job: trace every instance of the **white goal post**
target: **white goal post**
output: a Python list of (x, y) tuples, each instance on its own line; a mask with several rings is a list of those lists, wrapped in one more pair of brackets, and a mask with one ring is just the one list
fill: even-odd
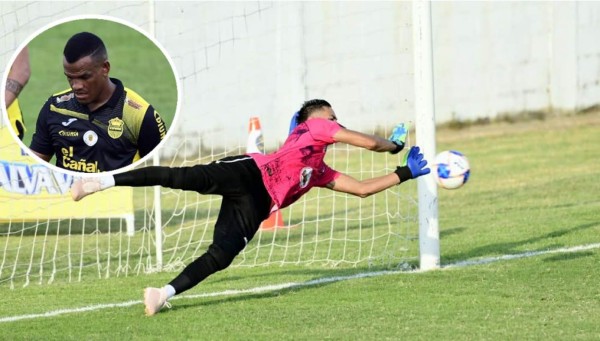
[[(413, 5), (413, 30), (415, 86), (415, 107), (417, 144), (422, 148), (426, 160), (434, 160), (436, 153), (434, 77), (433, 72), (433, 45), (431, 15), (431, 1), (415, 1)], [(437, 191), (437, 186), (432, 176), (418, 178), (419, 229), (420, 269), (427, 270), (439, 268), (440, 264), (440, 257)]]

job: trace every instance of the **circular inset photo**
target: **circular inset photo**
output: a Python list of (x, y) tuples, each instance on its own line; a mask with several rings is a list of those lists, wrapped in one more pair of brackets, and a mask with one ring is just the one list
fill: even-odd
[(115, 18), (94, 16), (69, 18), (46, 27), (22, 44), (7, 67), (3, 84), (5, 113), (10, 130), (27, 153), (52, 168), (65, 172), (87, 173), (114, 172), (128, 169), (145, 160), (164, 142), (175, 120), (179, 101), (178, 80), (172, 62), (161, 46), (147, 34), (131, 24)]

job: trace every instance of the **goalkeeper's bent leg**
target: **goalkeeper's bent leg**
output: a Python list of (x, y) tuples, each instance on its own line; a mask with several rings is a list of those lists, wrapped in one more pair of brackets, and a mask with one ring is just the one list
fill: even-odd
[(207, 252), (190, 264), (175, 278), (167, 285), (162, 288), (146, 288), (144, 291), (144, 302), (146, 315), (151, 316), (157, 313), (165, 306), (171, 307), (167, 300), (172, 297), (194, 287), (207, 277), (216, 272), (227, 268), (236, 256), (224, 250), (215, 244), (211, 244)]
[(176, 294), (179, 294), (194, 287), (209, 276), (228, 267), (236, 256), (224, 250), (216, 244), (210, 244), (208, 251), (191, 263), (175, 278), (169, 283), (175, 290)]

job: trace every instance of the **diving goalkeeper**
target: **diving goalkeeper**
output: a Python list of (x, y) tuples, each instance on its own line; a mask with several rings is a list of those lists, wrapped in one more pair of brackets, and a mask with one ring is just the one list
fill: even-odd
[(393, 173), (361, 181), (330, 168), (323, 161), (328, 146), (338, 141), (377, 152), (389, 152), (396, 154), (404, 148), (407, 132), (403, 124), (397, 126), (389, 140), (347, 129), (338, 123), (335, 112), (327, 101), (319, 99), (305, 101), (297, 116), (296, 125), (281, 148), (274, 153), (265, 155), (256, 153), (223, 158), (206, 165), (176, 168), (155, 166), (142, 168), (114, 175), (106, 175), (96, 178), (84, 178), (75, 182), (71, 189), (72, 198), (77, 201), (92, 193), (114, 186), (151, 186), (160, 185), (168, 188), (197, 191), (202, 194), (217, 194), (223, 197), (219, 214), (214, 229), (213, 241), (206, 252), (190, 264), (168, 284), (161, 288), (145, 288), (144, 293), (145, 314), (150, 316), (158, 312), (171, 297), (192, 288), (212, 274), (228, 267), (234, 259), (252, 239), (261, 224), (273, 211), (287, 207), (315, 186), (355, 195), (363, 198), (430, 172), (417, 146), (411, 148), (407, 156), (407, 165), (398, 167)]

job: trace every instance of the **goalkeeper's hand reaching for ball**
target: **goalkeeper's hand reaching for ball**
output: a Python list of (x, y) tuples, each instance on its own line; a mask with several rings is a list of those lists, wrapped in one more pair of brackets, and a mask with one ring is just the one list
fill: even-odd
[(418, 146), (413, 146), (407, 154), (405, 161), (404, 166), (398, 166), (395, 172), (400, 179), (401, 184), (407, 180), (413, 179), (430, 173), (430, 168), (426, 168), (427, 162), (425, 159)]

